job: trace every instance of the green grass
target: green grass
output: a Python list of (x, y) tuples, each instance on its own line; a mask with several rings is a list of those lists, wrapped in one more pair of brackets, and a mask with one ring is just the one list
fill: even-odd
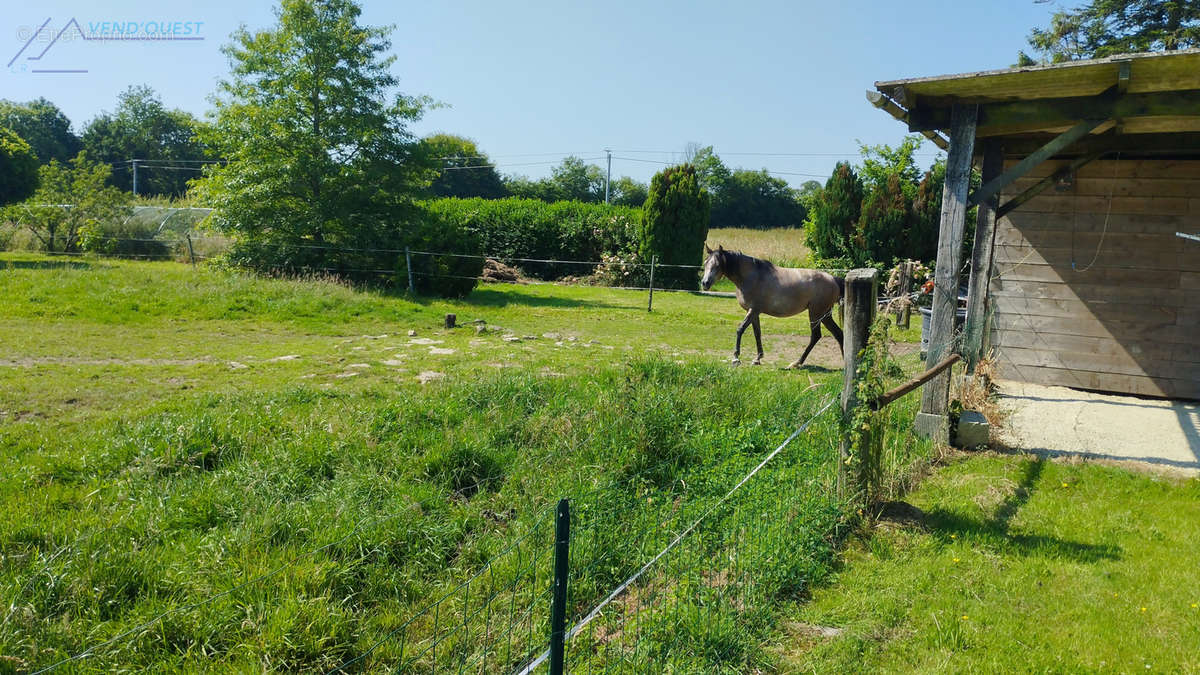
[[(380, 645), (355, 667), (370, 671), (400, 663), (402, 645), (393, 632), (408, 636), (407, 666), (419, 671), (484, 642), (477, 637), (511, 625), (525, 635), (488, 654), (487, 670), (509, 670), (541, 642), (549, 545), (549, 510), (560, 496), (575, 499), (578, 545), (573, 551), (572, 616), (577, 617), (708, 508), (840, 385), (836, 354), (803, 371), (727, 366), (733, 330), (742, 313), (732, 300), (682, 293), (659, 293), (649, 314), (643, 293), (552, 285), (484, 286), (462, 302), (413, 299), (319, 280), (279, 280), (169, 263), (136, 263), (4, 255), (0, 268), (0, 513), (0, 671), (33, 669), (116, 638), (70, 670), (323, 670)], [(623, 618), (609, 615), (579, 639), (636, 669), (670, 660), (682, 670), (737, 670), (771, 664), (758, 645), (769, 636), (779, 603), (802, 594), (827, 573), (844, 515), (829, 493), (837, 427), (828, 415), (691, 536), (638, 591), (655, 609), (629, 613), (639, 630), (622, 633)], [(441, 651), (415, 656), (412, 643), (430, 645), (442, 613), (404, 623), (494, 559), (481, 581), (450, 596), (438, 611), (465, 619), (464, 632), (446, 638)], [(783, 366), (802, 348), (803, 320), (764, 321), (769, 362)], [(527, 618), (480, 611), (487, 592), (501, 605), (536, 608)], [(915, 456), (929, 450), (902, 434), (894, 445)], [(457, 313), (461, 329), (440, 327), (447, 312)]]
[(710, 229), (707, 239), (707, 245), (712, 248), (722, 245), (727, 249), (737, 250), (749, 255), (768, 260), (778, 265), (788, 267), (804, 267), (811, 264), (811, 252), (805, 244), (804, 229), (770, 229), (766, 230), (739, 228)]
[[(937, 470), (907, 501), (925, 511), (924, 527), (883, 527), (850, 547), (835, 582), (816, 591), (812, 602), (794, 610), (797, 626), (780, 647), (787, 669), (799, 672), (1197, 672), (1200, 661), (1200, 481), (1133, 473), (1106, 466), (1023, 457), (987, 455), (961, 459)], [(832, 639), (813, 638), (801, 625), (839, 626), (845, 633)]]

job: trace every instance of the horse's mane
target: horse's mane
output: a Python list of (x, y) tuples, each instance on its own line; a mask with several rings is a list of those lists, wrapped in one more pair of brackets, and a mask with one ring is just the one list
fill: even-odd
[(774, 264), (769, 261), (761, 259), (745, 254), (740, 251), (726, 250), (722, 250), (723, 257), (721, 261), (722, 268), (726, 268), (737, 262), (745, 260), (750, 262), (759, 271), (768, 271), (777, 268)]

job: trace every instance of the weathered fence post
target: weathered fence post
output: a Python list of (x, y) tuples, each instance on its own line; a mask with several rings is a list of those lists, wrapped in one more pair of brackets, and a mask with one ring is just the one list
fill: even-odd
[[(987, 331), (987, 298), (992, 265), (995, 226), (999, 196), (994, 195), (979, 205), (970, 268), (967, 313), (964, 331), (963, 354), (967, 363), (967, 373), (972, 375), (983, 353), (984, 336)], [(982, 181), (986, 184), (1004, 172), (1002, 149), (996, 140), (992, 138), (984, 146), (982, 172)]]
[(900, 297), (904, 299), (900, 302), (901, 308), (897, 314), (897, 325), (901, 328), (908, 329), (910, 325), (911, 310), (912, 302), (910, 297), (911, 293), (911, 283), (914, 263), (907, 261), (901, 267), (901, 276), (899, 288)]
[(564, 674), (565, 648), (566, 611), (569, 570), (570, 517), (569, 502), (564, 497), (558, 504), (556, 516), (554, 569), (554, 583), (552, 591), (552, 600), (550, 630), (550, 657), (549, 670), (552, 675), (560, 675)]
[[(867, 402), (857, 401), (856, 384), (860, 352), (866, 347), (872, 323), (875, 317), (878, 292), (878, 271), (874, 269), (855, 269), (848, 273), (845, 280), (844, 311), (844, 333), (843, 342), (844, 364), (843, 388), (841, 397), (843, 418), (847, 428), (856, 407)], [(842, 436), (838, 477), (838, 494), (841, 499), (846, 497), (846, 485), (847, 461), (854, 450), (848, 436)], [(864, 483), (867, 476), (861, 472), (855, 477), (856, 489), (864, 491), (867, 487)], [(870, 443), (864, 442), (858, 450), (863, 451)], [(870, 466), (864, 461), (859, 461), (859, 467)]]
[[(940, 222), (928, 348), (926, 354), (926, 366), (931, 367), (939, 362), (951, 351), (956, 351), (954, 342), (961, 254), (966, 215), (978, 110), (978, 106), (959, 104), (952, 106), (950, 147), (948, 153)], [(925, 386), (922, 392), (921, 408), (913, 425), (920, 435), (943, 443), (948, 442), (949, 425), (948, 416), (950, 373), (944, 372)]]
[(415, 290), (414, 285), (410, 251), (406, 246), (405, 251), (406, 265), (408, 281), (408, 290), (411, 295), (415, 295)]
[(648, 312), (652, 311), (653, 294), (654, 286), (654, 276), (657, 258), (656, 254), (652, 259), (650, 269), (649, 286)]
[(185, 238), (187, 243), (189, 254), (189, 258), (192, 266), (194, 267), (196, 263), (195, 258), (192, 241), (190, 237), (190, 233), (185, 233)]

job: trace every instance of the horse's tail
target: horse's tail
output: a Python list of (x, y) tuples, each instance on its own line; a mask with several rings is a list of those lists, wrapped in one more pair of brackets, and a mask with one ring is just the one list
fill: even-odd
[(839, 298), (839, 303), (843, 297), (844, 299), (845, 291), (845, 276), (832, 275), (836, 283), (838, 288)]

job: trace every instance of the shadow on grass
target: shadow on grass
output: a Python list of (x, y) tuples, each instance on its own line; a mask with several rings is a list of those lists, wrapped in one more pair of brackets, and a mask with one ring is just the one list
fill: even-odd
[(1037, 458), (1025, 466), (1025, 474), (1014, 492), (1003, 501), (990, 519), (974, 519), (938, 507), (925, 513), (925, 524), (930, 531), (946, 539), (952, 534), (964, 539), (969, 538), (994, 545), (999, 551), (1024, 556), (1044, 556), (1061, 558), (1083, 563), (1093, 563), (1105, 560), (1116, 560), (1121, 558), (1121, 549), (1116, 546), (1071, 541), (1047, 535), (1027, 534), (1015, 534), (1010, 531), (1010, 523), (1021, 507), (1029, 501), (1043, 472), (1046, 460), (1042, 458)]
[(93, 267), (90, 263), (71, 260), (0, 260), (0, 269), (30, 270), (59, 269), (67, 268), (70, 269), (90, 269)]
[[(522, 293), (516, 285), (503, 290), (481, 287), (474, 290), (462, 301), (473, 306), (486, 307), (524, 306), (533, 307), (568, 308), (594, 308), (628, 310), (640, 309), (640, 306), (621, 305), (597, 301), (558, 297), (549, 297)], [(421, 305), (427, 305), (443, 301), (440, 297), (419, 296), (406, 296), (408, 300)], [(395, 295), (405, 296), (404, 292), (399, 292)]]

